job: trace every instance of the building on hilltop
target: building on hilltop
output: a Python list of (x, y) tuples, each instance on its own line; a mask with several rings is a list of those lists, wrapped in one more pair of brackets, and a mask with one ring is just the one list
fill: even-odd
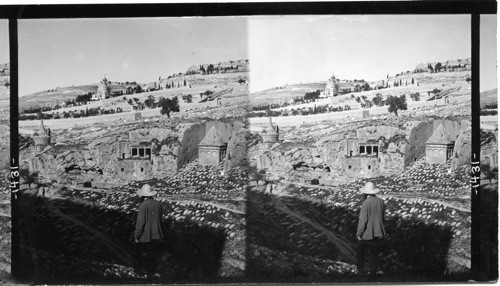
[(326, 87), (324, 91), (320, 93), (320, 97), (323, 98), (332, 97), (338, 95), (338, 85), (337, 87), (338, 78), (337, 80), (335, 76), (332, 72), (332, 77), (329, 78), (326, 84)]
[(361, 83), (355, 82), (350, 82), (343, 80), (341, 81), (335, 77), (332, 72), (332, 77), (328, 79), (325, 90), (321, 92), (319, 97), (322, 98), (326, 98), (336, 96), (340, 94), (344, 94), (354, 92), (360, 92), (362, 89)]
[(96, 93), (92, 95), (92, 96), (91, 100), (96, 101), (100, 101), (105, 99), (108, 98), (109, 94), (109, 88), (107, 79), (104, 77), (102, 81), (98, 84), (98, 89)]
[(44, 124), (43, 123), (43, 119), (41, 119), (40, 125), (39, 129), (35, 132), (34, 137), (35, 150), (39, 152), (43, 151), (45, 148), (51, 144), (51, 132), (49, 128), (45, 128)]
[(264, 145), (268, 148), (271, 148), (275, 143), (279, 142), (279, 128), (276, 124), (276, 126), (273, 125), (271, 116), (270, 118), (269, 116), (269, 123), (268, 125), (262, 134), (263, 141)]
[(209, 131), (206, 135), (198, 145), (199, 163), (204, 166), (209, 165), (216, 166), (220, 164), (225, 158), (228, 144), (222, 138), (222, 137), (214, 126)]
[(435, 164), (445, 164), (451, 158), (453, 154), (454, 144), (455, 143), (453, 139), (446, 131), (441, 124), (434, 132), (425, 144), (426, 160), (428, 163)]
[(350, 82), (340, 82), (338, 83), (336, 88), (340, 94), (343, 94), (355, 92), (360, 92), (361, 90), (361, 85), (359, 84), (354, 83)]

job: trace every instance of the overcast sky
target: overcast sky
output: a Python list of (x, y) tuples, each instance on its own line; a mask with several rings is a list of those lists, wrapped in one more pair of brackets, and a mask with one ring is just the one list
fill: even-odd
[(334, 71), (337, 78), (350, 79), (381, 80), (388, 74), (393, 75), (402, 71), (412, 70), (418, 64), (423, 62), (440, 61), (471, 57), (470, 15), (451, 16), (435, 15), (346, 15), (344, 16), (277, 16), (252, 17), (249, 23), (251, 71), (251, 89), (255, 91), (286, 84), (305, 82), (326, 81)]
[(227, 60), (248, 59), (248, 40), (246, 19), (243, 17), (195, 18), (91, 19), (69, 19), (19, 20), (19, 68), (20, 96), (51, 88), (99, 82), (104, 74), (110, 81), (126, 81), (149, 82), (157, 80), (159, 76), (166, 76), (180, 72), (185, 72), (189, 66), (207, 63), (216, 63)]
[(9, 61), (9, 43), (8, 24), (8, 20), (6, 20), (0, 19), (0, 64), (8, 63)]
[(496, 15), (481, 15), (480, 20), (480, 90), (484, 91), (496, 88), (498, 83), (497, 74), (497, 24)]

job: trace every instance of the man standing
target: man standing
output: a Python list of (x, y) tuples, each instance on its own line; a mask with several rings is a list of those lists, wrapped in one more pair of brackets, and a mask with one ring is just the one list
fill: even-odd
[(378, 257), (380, 250), (380, 246), (382, 239), (386, 234), (384, 227), (385, 217), (385, 210), (384, 201), (374, 195), (380, 191), (378, 188), (375, 188), (373, 183), (367, 182), (364, 187), (359, 190), (364, 196), (364, 201), (361, 208), (357, 232), (358, 245), (357, 252), (357, 268), (360, 273), (364, 273), (365, 260), (364, 256), (367, 249), (370, 254), (370, 273), (369, 277), (372, 278), (375, 276), (378, 266)]
[(163, 239), (164, 235), (162, 228), (162, 208), (161, 203), (152, 198), (158, 193), (156, 191), (152, 191), (150, 185), (146, 184), (136, 193), (143, 199), (141, 205), (140, 203), (134, 235), (135, 242), (139, 243), (140, 253), (141, 251), (139, 260), (146, 266), (148, 280), (152, 280), (156, 269), (156, 263), (159, 258), (161, 243)]

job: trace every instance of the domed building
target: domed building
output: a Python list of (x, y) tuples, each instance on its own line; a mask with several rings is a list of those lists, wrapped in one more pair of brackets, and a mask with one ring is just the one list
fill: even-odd
[(103, 100), (107, 98), (109, 94), (108, 80), (104, 77), (102, 81), (99, 83), (97, 92), (94, 94), (93, 94), (91, 99), (94, 101), (98, 101)]
[(332, 97), (337, 95), (339, 90), (338, 89), (338, 78), (337, 80), (335, 76), (332, 72), (332, 77), (328, 79), (325, 90), (322, 92), (321, 92), (320, 96), (321, 98), (325, 98)]

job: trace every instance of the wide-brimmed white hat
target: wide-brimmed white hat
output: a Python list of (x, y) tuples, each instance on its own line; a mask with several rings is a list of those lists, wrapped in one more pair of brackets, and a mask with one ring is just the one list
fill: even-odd
[(367, 182), (364, 187), (360, 188), (360, 192), (364, 194), (375, 194), (381, 191), (379, 190), (381, 189), (376, 188), (372, 182)]
[(146, 196), (144, 197), (153, 196), (157, 194), (157, 192), (156, 191), (152, 191), (151, 188), (152, 187), (148, 184), (144, 184), (141, 189), (136, 192), (137, 195), (140, 196)]

